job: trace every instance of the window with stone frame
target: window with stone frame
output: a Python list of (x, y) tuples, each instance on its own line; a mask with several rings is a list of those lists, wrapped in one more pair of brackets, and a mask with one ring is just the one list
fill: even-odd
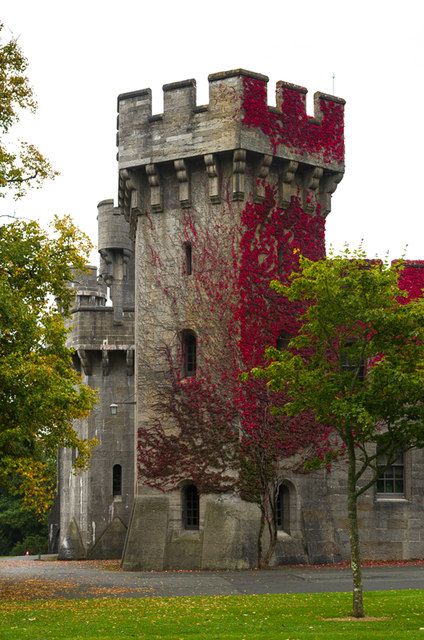
[(199, 517), (200, 513), (199, 502), (199, 494), (195, 485), (191, 483), (185, 485), (182, 490), (182, 521), (184, 529), (189, 530), (199, 530)]
[(404, 453), (399, 451), (392, 464), (387, 466), (387, 456), (383, 454), (378, 455), (377, 459), (379, 471), (376, 487), (377, 493), (382, 494), (405, 495), (405, 472)]

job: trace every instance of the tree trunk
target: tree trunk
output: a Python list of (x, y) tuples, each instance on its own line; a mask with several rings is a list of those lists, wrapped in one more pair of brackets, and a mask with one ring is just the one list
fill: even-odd
[(262, 568), (262, 538), (265, 525), (265, 516), (262, 508), (261, 507), (261, 512), (260, 525), (258, 534), (257, 545), (257, 568), (260, 569)]
[(267, 521), (268, 528), (269, 534), (269, 542), (268, 547), (263, 555), (262, 562), (262, 568), (268, 567), (274, 553), (277, 541), (277, 533), (276, 524), (274, 519)]
[[(275, 512), (275, 487), (268, 484), (265, 488), (262, 494), (261, 515), (261, 519), (259, 536), (260, 540), (260, 546), (258, 543), (258, 554), (260, 549), (260, 555), (258, 555), (258, 568), (264, 568), (268, 567), (274, 553), (277, 540), (276, 515)], [(262, 538), (265, 527), (265, 522), (267, 526), (269, 537), (268, 544), (265, 550), (263, 549)]]
[(349, 534), (350, 541), (351, 553), (351, 564), (353, 583), (353, 616), (357, 618), (364, 617), (363, 597), (362, 576), (357, 515), (356, 471), (356, 458), (353, 438), (350, 433), (347, 442), (348, 464), (348, 497), (347, 495), (348, 503)]

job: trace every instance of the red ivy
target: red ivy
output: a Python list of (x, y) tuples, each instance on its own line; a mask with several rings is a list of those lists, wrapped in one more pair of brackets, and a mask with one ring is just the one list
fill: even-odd
[(321, 118), (319, 122), (313, 117), (307, 115), (303, 95), (295, 89), (283, 87), (282, 92), (282, 104), (277, 106), (281, 111), (277, 112), (269, 108), (267, 104), (266, 83), (262, 80), (244, 77), (244, 92), (242, 106), (244, 112), (243, 123), (248, 127), (254, 127), (260, 129), (269, 139), (274, 155), (281, 144), (301, 155), (309, 154), (321, 157), (324, 162), (329, 163), (333, 162), (344, 163), (344, 109), (342, 104), (326, 99), (320, 101)]
[(405, 261), (403, 270), (401, 272), (399, 283), (399, 288), (408, 292), (408, 296), (404, 298), (400, 298), (399, 301), (401, 304), (405, 304), (411, 300), (422, 296), (424, 287), (424, 261)]

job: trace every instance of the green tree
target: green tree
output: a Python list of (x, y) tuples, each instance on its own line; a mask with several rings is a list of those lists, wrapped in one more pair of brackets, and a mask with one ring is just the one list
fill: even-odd
[(94, 443), (78, 438), (71, 422), (88, 414), (95, 400), (93, 391), (83, 384), (80, 376), (72, 367), (72, 351), (66, 347), (67, 330), (63, 319), (69, 314), (73, 293), (67, 285), (73, 278), (73, 269), (83, 269), (89, 246), (89, 240), (66, 218), (54, 220), (52, 234), (42, 230), (36, 222), (16, 222), (0, 227), (0, 406), (0, 457), (1, 461), (0, 482), (7, 486), (16, 474), (20, 479), (18, 490), (24, 495), (24, 503), (41, 514), (50, 505), (54, 489), (54, 474), (51, 463), (59, 446), (73, 447), (79, 452), (75, 466), (82, 468), (86, 465)]
[(47, 553), (47, 547), (48, 530), (47, 521), (47, 517), (40, 519), (34, 518), (34, 514), (31, 510), (24, 507), (21, 500), (16, 496), (9, 493), (3, 493), (0, 489), (0, 555), (17, 555), (25, 553), (28, 549), (32, 553)]
[(7, 136), (10, 132), (11, 127), (19, 121), (20, 111), (25, 110), (35, 111), (37, 105), (27, 77), (25, 73), (28, 63), (17, 43), (16, 39), (4, 40), (2, 34), (4, 27), (0, 22), (0, 198), (12, 192), (15, 198), (23, 197), (28, 187), (40, 187), (44, 179), (53, 177), (57, 174), (46, 159), (34, 145), (24, 141), (11, 145), (7, 143)]
[[(94, 442), (80, 439), (72, 426), (73, 420), (84, 417), (91, 409), (95, 400), (92, 390), (85, 386), (72, 366), (72, 353), (66, 346), (67, 331), (65, 324), (73, 295), (68, 286), (74, 271), (83, 269), (90, 247), (88, 239), (72, 223), (68, 217), (55, 219), (50, 233), (42, 229), (37, 223), (20, 221), (0, 227), (0, 404), (0, 484), (4, 491), (22, 496), (24, 507), (34, 510), (41, 518), (51, 504), (55, 487), (55, 460), (58, 446), (74, 447), (78, 452), (76, 468), (85, 468)], [(11, 127), (17, 123), (22, 110), (35, 110), (36, 103), (25, 72), (28, 64), (15, 39), (4, 41), (2, 37), (3, 26), (0, 22), (0, 197), (12, 193), (16, 199), (25, 194), (28, 187), (39, 187), (44, 179), (54, 177), (55, 173), (49, 163), (33, 145), (24, 142), (7, 145), (6, 139)]]
[(341, 256), (331, 257), (316, 262), (300, 257), (299, 270), (293, 273), (287, 286), (275, 281), (271, 287), (290, 300), (304, 302), (306, 309), (298, 335), (290, 341), (286, 351), (267, 350), (272, 362), (266, 368), (254, 370), (255, 375), (264, 376), (273, 390), (285, 390), (289, 402), (275, 410), (294, 417), (309, 409), (313, 411), (317, 420), (331, 426), (334, 431), (334, 437), (325, 454), (316, 464), (329, 464), (335, 457), (345, 457), (347, 469), (347, 503), (353, 579), (353, 615), (359, 618), (364, 616), (357, 510), (357, 499), (376, 482), (384, 467), (393, 464), (400, 451), (424, 446), (424, 301), (420, 298), (409, 301), (398, 285), (403, 264), (392, 265), (367, 260), (361, 251), (350, 253), (347, 249)]

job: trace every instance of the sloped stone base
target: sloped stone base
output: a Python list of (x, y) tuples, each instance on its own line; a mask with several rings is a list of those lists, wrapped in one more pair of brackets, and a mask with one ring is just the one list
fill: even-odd
[(94, 545), (87, 554), (87, 557), (91, 559), (119, 559), (122, 557), (127, 529), (123, 522), (117, 516), (106, 528)]
[(74, 518), (70, 522), (65, 536), (60, 545), (58, 552), (58, 560), (78, 560), (86, 558), (86, 552), (80, 533), (78, 526)]

